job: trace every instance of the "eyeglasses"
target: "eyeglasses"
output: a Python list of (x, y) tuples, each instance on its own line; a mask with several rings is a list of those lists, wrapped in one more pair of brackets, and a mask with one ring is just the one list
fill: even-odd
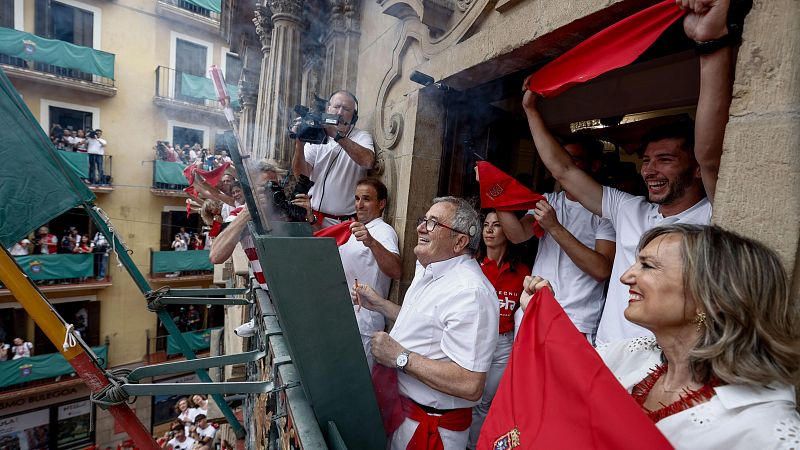
[(439, 222), (435, 218), (430, 218), (420, 217), (417, 221), (417, 228), (420, 224), (425, 223), (425, 228), (428, 233), (430, 233), (434, 231), (437, 225), (444, 228), (456, 233), (467, 235), (467, 233), (453, 228), (445, 225)]

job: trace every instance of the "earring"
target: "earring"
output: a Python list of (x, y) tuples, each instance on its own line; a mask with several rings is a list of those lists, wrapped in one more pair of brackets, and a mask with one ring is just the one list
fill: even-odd
[(692, 322), (696, 324), (697, 328), (698, 331), (702, 331), (707, 325), (706, 324), (707, 315), (703, 312), (699, 312), (695, 317)]

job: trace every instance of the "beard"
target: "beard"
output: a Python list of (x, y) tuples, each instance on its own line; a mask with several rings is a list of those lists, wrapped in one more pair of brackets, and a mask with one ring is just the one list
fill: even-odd
[(660, 199), (655, 199), (649, 198), (649, 201), (656, 204), (667, 205), (674, 203), (677, 200), (684, 196), (687, 190), (694, 182), (694, 176), (695, 168), (692, 167), (679, 174), (675, 180), (669, 181), (667, 193)]

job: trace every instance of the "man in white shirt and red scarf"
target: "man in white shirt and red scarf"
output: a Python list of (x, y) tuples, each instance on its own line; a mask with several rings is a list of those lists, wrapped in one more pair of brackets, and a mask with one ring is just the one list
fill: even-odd
[(471, 419), (471, 409), (481, 398), (497, 337), (499, 314), (495, 290), (483, 274), (478, 263), (472, 256), (479, 244), (481, 224), (476, 210), (461, 198), (445, 197), (437, 199), (417, 226), (418, 242), (414, 250), (418, 260), (414, 279), (406, 294), (402, 307), (378, 296), (369, 286), (359, 284), (356, 300), (368, 309), (382, 313), (387, 318), (396, 321), (391, 333), (379, 332), (374, 334), (372, 341), (372, 354), (379, 365), (397, 369), (399, 391), (405, 418), (391, 436), (390, 450), (435, 448), (440, 442), (445, 450), (462, 450), (466, 447)]

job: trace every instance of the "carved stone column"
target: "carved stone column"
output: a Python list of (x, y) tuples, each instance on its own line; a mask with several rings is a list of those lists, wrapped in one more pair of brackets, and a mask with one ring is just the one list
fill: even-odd
[(302, 68), (300, 64), (303, 0), (269, 0), (269, 7), (272, 14), (271, 19), (272, 25), (271, 40), (265, 51), (265, 39), (262, 38), (262, 49), (265, 57), (262, 71), (254, 137), (254, 152), (256, 157), (264, 157), (281, 168), (289, 169), (294, 149), (293, 142), (289, 139), (287, 130), (293, 117), (292, 112), (294, 105), (300, 103), (300, 84)]
[(245, 79), (241, 79), (238, 84), (239, 88), (239, 100), (241, 107), (239, 122), (239, 132), (242, 143), (246, 149), (253, 150), (253, 142), (256, 112), (258, 101), (258, 85), (254, 82), (248, 81)]
[(360, 33), (360, 19), (358, 13), (358, 0), (330, 0), (330, 25), (329, 30), (324, 40), (326, 46), (325, 57), (325, 78), (322, 85), (323, 91), (328, 94), (341, 89), (345, 89), (355, 93), (357, 74), (358, 52)]

